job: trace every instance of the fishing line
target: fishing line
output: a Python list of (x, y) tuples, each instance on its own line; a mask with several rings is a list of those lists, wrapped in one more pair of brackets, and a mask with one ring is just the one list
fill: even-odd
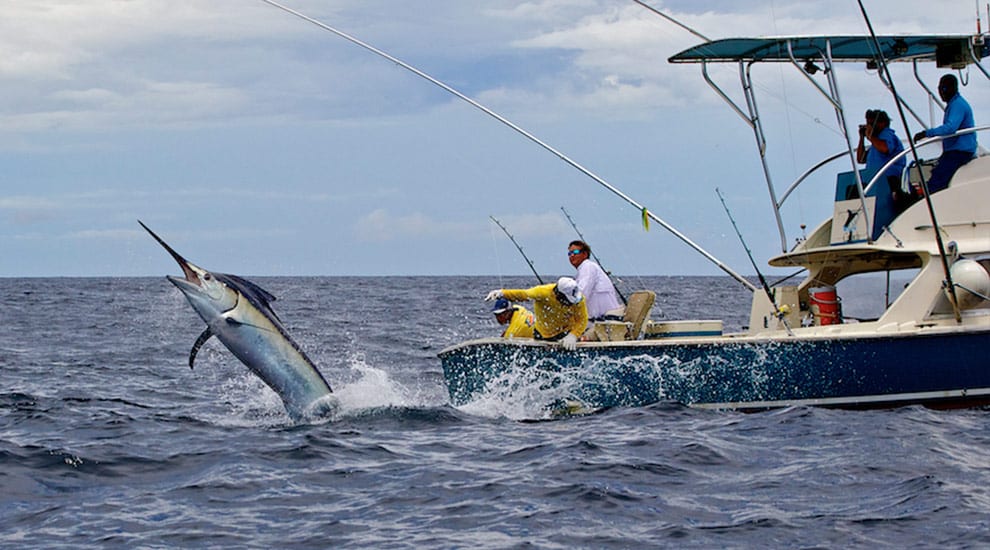
[[(759, 89), (767, 96), (776, 99), (786, 108), (794, 111), (802, 115), (810, 121), (839, 136), (843, 135), (839, 129), (831, 126), (827, 123), (822, 121), (820, 117), (802, 109), (800, 105), (791, 104), (785, 95), (783, 96), (777, 94), (776, 90), (760, 83), (755, 82), (751, 85)], [(707, 42), (711, 42), (711, 39), (669, 15), (639, 0), (631, 0), (646, 9)], [(714, 70), (727, 74), (731, 71), (721, 65), (715, 65)], [(712, 53), (712, 49), (700, 45), (698, 49)], [(775, 13), (771, 7), (772, 15), (775, 20)]]
[[(792, 168), (792, 173), (798, 173), (795, 144), (798, 141), (794, 139), (793, 126), (791, 115), (790, 103), (787, 94), (786, 80), (784, 76), (784, 66), (778, 65), (778, 73), (780, 80), (780, 89), (783, 96), (784, 107), (785, 124), (789, 138), (788, 143), (790, 146), (790, 157)], [(806, 221), (805, 216), (805, 211), (803, 198), (804, 194), (803, 189), (797, 194), (798, 208), (798, 220), (802, 223)], [(772, 23), (775, 35), (779, 35), (777, 24), (776, 10), (774, 2), (770, 2), (770, 6)]]
[(492, 238), (492, 244), (496, 261), (497, 273), (498, 274), (499, 286), (501, 288), (505, 288), (503, 277), (503, 273), (500, 259), (499, 248), (497, 242), (497, 237), (494, 228), (490, 228), (490, 234)]
[(654, 213), (606, 181), (564, 154), (504, 117), (439, 80), (385, 52), (350, 35), (272, 0), (261, 0), (261, 1), (311, 23), (394, 63), (457, 97), (499, 121), (564, 161), (640, 211), (644, 219), (652, 219), (673, 235), (752, 291), (758, 290), (754, 285)]

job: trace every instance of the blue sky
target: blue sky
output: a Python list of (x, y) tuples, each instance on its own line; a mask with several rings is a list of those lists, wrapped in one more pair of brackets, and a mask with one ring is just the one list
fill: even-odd
[[(501, 219), (545, 276), (571, 273), (564, 250), (575, 234), (559, 209), (565, 206), (608, 269), (623, 275), (721, 274), (718, 269), (656, 225), (643, 232), (638, 212), (587, 177), (483, 113), (390, 62), (259, 0), (91, 0), (80, 3), (36, 0), (8, 3), (0, 27), (0, 276), (158, 275), (176, 272), (175, 264), (136, 224), (140, 218), (191, 260), (209, 269), (245, 275), (526, 275), (529, 268), (488, 216)], [(616, 0), (386, 1), (284, 0), (284, 4), (386, 51), (469, 95), (549, 143), (649, 208), (740, 273), (752, 270), (714, 191), (719, 186), (760, 266), (780, 248), (751, 131), (703, 82), (697, 66), (670, 66), (665, 59), (698, 40), (634, 3)], [(791, 68), (772, 66), (756, 72), (776, 186), (782, 190), (811, 164), (844, 146), (831, 110)], [(856, 1), (752, 2), (657, 0), (653, 5), (710, 37), (866, 32)], [(973, 1), (866, 1), (878, 32), (971, 32), (976, 27)], [(790, 241), (831, 214), (831, 181), (822, 180), (792, 197), (784, 220)], [(839, 77), (842, 94), (852, 113), (894, 106), (865, 67), (847, 67)], [(987, 83), (976, 71), (964, 93), (984, 123)], [(907, 69), (894, 71), (906, 94), (926, 110)], [(738, 99), (735, 67), (719, 67), (713, 73)], [(924, 73), (932, 84), (940, 73)]]

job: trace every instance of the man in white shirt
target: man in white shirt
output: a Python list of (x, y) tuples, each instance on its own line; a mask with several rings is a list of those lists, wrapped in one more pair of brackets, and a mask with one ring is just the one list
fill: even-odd
[(576, 281), (581, 292), (585, 297), (588, 312), (589, 328), (585, 335), (586, 339), (593, 334), (593, 322), (605, 320), (622, 320), (625, 311), (625, 307), (620, 300), (615, 288), (608, 276), (600, 266), (590, 258), (591, 254), (590, 247), (583, 240), (574, 240), (568, 246), (568, 258), (570, 262), (577, 270)]

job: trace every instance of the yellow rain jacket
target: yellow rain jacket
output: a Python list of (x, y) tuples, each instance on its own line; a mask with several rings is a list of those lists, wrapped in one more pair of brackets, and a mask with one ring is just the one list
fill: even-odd
[(514, 311), (510, 321), (506, 329), (501, 336), (504, 338), (533, 338), (535, 322), (533, 313), (526, 309), (524, 306), (513, 306)]
[(554, 292), (555, 282), (526, 289), (502, 289), (503, 296), (510, 301), (515, 302), (534, 300), (535, 329), (546, 339), (552, 339), (565, 333), (569, 332), (580, 338), (587, 327), (588, 319), (586, 300), (582, 299), (578, 304), (572, 306), (560, 303)]

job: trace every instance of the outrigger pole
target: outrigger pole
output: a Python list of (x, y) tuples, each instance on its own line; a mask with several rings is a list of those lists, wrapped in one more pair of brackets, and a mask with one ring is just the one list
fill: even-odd
[[(584, 237), (569, 214), (562, 205), (561, 209), (568, 221), (581, 240), (586, 243), (586, 241)], [(603, 267), (601, 262), (597, 256), (591, 251), (591, 255), (594, 261), (599, 265), (611, 281), (613, 278), (611, 272)], [(627, 300), (615, 284), (613, 279), (613, 287), (624, 304), (628, 305)]]
[(706, 42), (710, 42), (711, 39), (688, 26), (672, 17), (653, 7), (639, 0), (632, 0), (636, 3), (657, 15), (680, 27), (695, 36)]
[(945, 277), (950, 300), (957, 323), (962, 321), (961, 314), (944, 244), (942, 238), (926, 180), (920, 166), (920, 161), (912, 134), (909, 130), (905, 113), (898, 95), (885, 58), (862, 0), (858, 0), (858, 3), (876, 49), (876, 55), (880, 66), (886, 75), (887, 80), (905, 130), (915, 164), (919, 167), (920, 186), (923, 192), (930, 218), (933, 225), (935, 238)]
[(494, 118), (545, 149), (598, 183), (631, 205), (706, 258), (719, 268), (752, 291), (758, 291), (757, 287), (723, 263), (668, 223), (609, 183), (578, 163), (509, 120), (432, 76), (373, 46), (317, 20), (272, 0), (261, 0), (261, 1), (307, 21), (396, 64), (459, 98)]
[(502, 230), (511, 241), (527, 263), (541, 285), (545, 284), (541, 277), (535, 268), (533, 263), (527, 256), (521, 247), (514, 238), (514, 237), (495, 217), (490, 215), (490, 219)]

